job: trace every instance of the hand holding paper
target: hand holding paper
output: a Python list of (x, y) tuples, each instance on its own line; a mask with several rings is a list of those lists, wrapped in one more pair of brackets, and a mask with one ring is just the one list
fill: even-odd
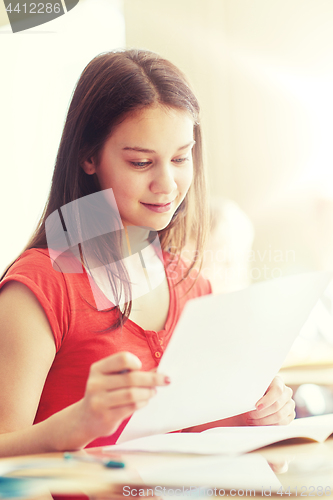
[(295, 403), (292, 398), (293, 391), (286, 386), (281, 378), (277, 376), (272, 381), (265, 394), (256, 404), (256, 410), (248, 412), (246, 421), (247, 425), (277, 425), (275, 424), (284, 425), (289, 424), (295, 417)]
[(172, 383), (167, 387), (160, 387), (157, 394), (146, 407), (135, 413), (119, 438), (118, 443), (144, 436), (163, 433), (225, 418), (252, 410), (255, 404), (263, 395), (281, 366), (292, 344), (315, 304), (331, 279), (331, 273), (309, 273), (265, 282), (231, 294), (201, 297), (188, 302), (181, 317), (158, 369), (170, 377)]

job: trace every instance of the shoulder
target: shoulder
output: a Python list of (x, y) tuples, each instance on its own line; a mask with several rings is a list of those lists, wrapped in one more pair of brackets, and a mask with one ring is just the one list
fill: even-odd
[(23, 252), (13, 263), (7, 271), (6, 276), (11, 274), (15, 271), (20, 270), (30, 270), (31, 272), (35, 272), (39, 269), (52, 269), (52, 265), (49, 254), (48, 249), (40, 248), (33, 248)]
[(15, 279), (29, 286), (28, 282), (32, 282), (43, 289), (50, 291), (53, 288), (61, 289), (62, 288), (66, 288), (66, 284), (64, 274), (57, 269), (56, 266), (53, 266), (47, 249), (32, 248), (26, 251), (21, 254), (8, 269), (3, 279), (0, 283), (0, 289), (7, 281)]
[(25, 285), (36, 297), (43, 309), (50, 323), (56, 342), (58, 349), (64, 334), (68, 328), (70, 312), (70, 306), (65, 277), (63, 273), (54, 269), (47, 249), (38, 249), (34, 248), (23, 252), (8, 269), (4, 277), (0, 282), (0, 291), (7, 284), (13, 282), (17, 285), (11, 285), (12, 290), (16, 293)]

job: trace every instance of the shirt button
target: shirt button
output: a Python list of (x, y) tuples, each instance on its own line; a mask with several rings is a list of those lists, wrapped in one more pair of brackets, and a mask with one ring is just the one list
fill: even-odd
[(161, 353), (159, 352), (155, 352), (155, 356), (156, 358), (160, 358), (161, 357)]

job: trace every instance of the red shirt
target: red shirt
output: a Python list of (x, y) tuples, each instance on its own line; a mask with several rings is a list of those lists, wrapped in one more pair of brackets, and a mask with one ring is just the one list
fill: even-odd
[[(53, 414), (78, 401), (84, 396), (85, 388), (91, 364), (103, 358), (120, 351), (130, 351), (141, 360), (143, 370), (148, 371), (157, 366), (169, 341), (186, 302), (192, 298), (211, 293), (211, 287), (208, 281), (199, 276), (191, 290), (185, 294), (193, 282), (193, 274), (175, 287), (186, 267), (182, 260), (178, 267), (170, 263), (170, 257), (168, 253), (163, 254), (170, 294), (170, 304), (165, 329), (158, 332), (145, 330), (129, 319), (122, 329), (100, 333), (97, 331), (106, 329), (115, 321), (114, 311), (97, 311), (94, 298), (86, 272), (79, 274), (64, 274), (53, 269), (47, 249), (32, 249), (23, 253), (8, 271), (5, 278), (0, 282), (0, 289), (7, 281), (14, 280), (23, 283), (34, 293), (47, 315), (54, 337), (56, 348), (56, 355), (45, 382), (34, 423), (41, 422)], [(101, 446), (114, 444), (128, 421), (126, 419), (113, 435), (97, 439), (88, 446)]]

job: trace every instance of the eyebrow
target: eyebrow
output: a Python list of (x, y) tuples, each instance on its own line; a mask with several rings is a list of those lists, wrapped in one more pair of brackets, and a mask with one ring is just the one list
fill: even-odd
[[(135, 151), (145, 153), (155, 154), (157, 152), (154, 150), (138, 147), (129, 147), (127, 146), (123, 148), (123, 150), (128, 151)], [(176, 152), (181, 151), (187, 148), (192, 145), (194, 145), (196, 141), (195, 142), (194, 140), (189, 143), (185, 145), (180, 147)]]

